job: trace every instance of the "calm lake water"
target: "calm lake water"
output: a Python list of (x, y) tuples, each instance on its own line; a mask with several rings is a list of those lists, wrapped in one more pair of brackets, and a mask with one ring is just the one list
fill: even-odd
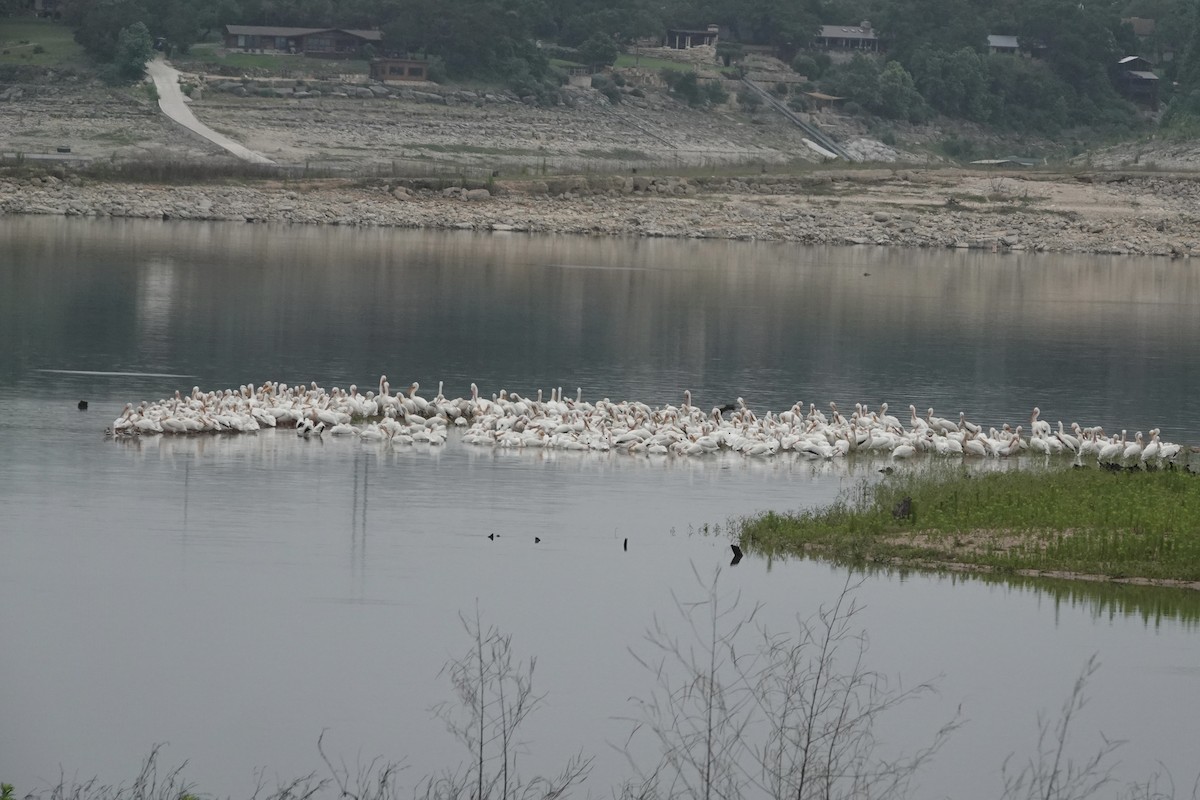
[[(538, 656), (536, 686), (547, 698), (524, 732), (526, 775), (549, 770), (579, 749), (597, 758), (587, 791), (601, 796), (631, 774), (616, 746), (630, 733), (631, 696), (647, 696), (655, 682), (630, 656), (655, 618), (673, 620), (673, 597), (701, 597), (693, 571), (708, 576), (728, 559), (727, 521), (742, 514), (816, 506), (876, 472), (870, 461), (829, 464), (725, 456), (692, 460), (481, 450), (457, 444), (401, 450), (273, 432), (238, 438), (107, 440), (101, 434), (126, 402), (265, 380), (373, 387), (384, 372), (395, 387), (417, 379), (424, 395), (462, 396), (474, 380), (484, 393), (582, 387), (584, 397), (678, 402), (687, 387), (704, 406), (743, 398), (759, 411), (799, 401), (931, 406), (946, 417), (962, 409), (983, 424), (1021, 423), (1038, 404), (1044, 419), (1142, 431), (1161, 426), (1164, 439), (1200, 443), (1200, 278), (1192, 261), (812, 248), (796, 246), (25, 218), (0, 221), (0, 777), (23, 793), (71, 777), (127, 781), (156, 742), (203, 794), (248, 797), (261, 769), (268, 783), (318, 770), (317, 737), (349, 765), (378, 756), (407, 762), (403, 784), (459, 762), (457, 746), (428, 709), (453, 694), (440, 666), (469, 647), (457, 616), (479, 608), (483, 621), (511, 634), (518, 654)], [(1090, 655), (1099, 659), (1074, 749), (1087, 754), (1106, 736), (1127, 739), (1116, 775), (1128, 783), (1168, 768), (1181, 788), (1192, 786), (1200, 760), (1200, 597), (1176, 591), (875, 573), (856, 591), (873, 667), (908, 685), (936, 677), (940, 694), (904, 708), (880, 729), (885, 749), (915, 748), (960, 706), (969, 721), (921, 777), (916, 797), (998, 796), (1004, 756), (1023, 763), (1035, 750), (1038, 712), (1055, 713)], [(764, 604), (762, 620), (777, 629), (835, 599), (847, 573), (824, 563), (749, 559), (720, 573), (721, 592)]]

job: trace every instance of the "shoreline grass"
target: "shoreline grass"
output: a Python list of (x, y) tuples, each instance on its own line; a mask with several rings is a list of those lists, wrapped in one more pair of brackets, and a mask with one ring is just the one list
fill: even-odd
[[(738, 536), (743, 549), (771, 555), (804, 554), (846, 563), (1151, 583), (1200, 589), (1200, 474), (1185, 470), (1111, 472), (1093, 469), (1051, 470), (1013, 470), (989, 474), (965, 473), (959, 469), (889, 475), (876, 485), (858, 484), (827, 508), (788, 514), (768, 513), (740, 522)], [(905, 499), (910, 499), (911, 516), (903, 515)]]

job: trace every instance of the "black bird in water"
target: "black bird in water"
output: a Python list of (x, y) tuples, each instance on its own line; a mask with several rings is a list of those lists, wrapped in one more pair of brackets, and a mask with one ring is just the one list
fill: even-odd
[(743, 553), (738, 544), (731, 544), (731, 548), (733, 553), (733, 557), (730, 563), (730, 566), (735, 566), (743, 559)]
[(499, 536), (493, 532), (489, 534), (487, 538), (490, 540), (495, 540)]
[(535, 536), (534, 542), (536, 543), (540, 543), (541, 540), (540, 537)]
[(83, 411), (88, 410), (88, 402), (85, 400), (79, 400), (77, 406), (78, 410)]
[(623, 550), (626, 551), (628, 550), (628, 538), (625, 538), (623, 544)]

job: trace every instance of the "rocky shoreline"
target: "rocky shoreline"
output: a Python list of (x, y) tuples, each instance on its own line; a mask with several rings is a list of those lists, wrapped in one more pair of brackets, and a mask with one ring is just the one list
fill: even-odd
[(0, 178), (0, 215), (33, 214), (89, 217), (393, 227), (508, 232), (774, 241), (827, 245), (863, 245), (1189, 257), (1200, 252), (1200, 182), (1194, 176), (981, 174), (952, 170), (832, 170), (793, 175), (689, 178), (613, 175), (526, 181), (496, 181), (474, 186), (448, 186), (440, 179), (347, 181), (331, 180), (173, 186), (98, 182), (60, 171), (35, 176)]

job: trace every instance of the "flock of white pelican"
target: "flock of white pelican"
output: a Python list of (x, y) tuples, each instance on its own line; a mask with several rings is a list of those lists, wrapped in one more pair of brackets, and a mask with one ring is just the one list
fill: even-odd
[(812, 404), (795, 403), (787, 410), (756, 415), (740, 397), (736, 404), (704, 410), (692, 404), (691, 391), (684, 391), (682, 404), (652, 407), (640, 402), (584, 401), (580, 389), (572, 399), (556, 388), (546, 400), (539, 389), (535, 399), (502, 390), (489, 399), (481, 397), (475, 383), (468, 398), (447, 399), (441, 383), (433, 399), (420, 397), (418, 382), (393, 395), (387, 376), (381, 376), (377, 391), (360, 392), (356, 384), (345, 389), (272, 383), (208, 392), (196, 388), (153, 403), (127, 404), (108, 432), (113, 436), (245, 433), (268, 428), (294, 428), (299, 436), (346, 436), (398, 446), (445, 443), (451, 430), (459, 431), (464, 444), (498, 448), (547, 448), (565, 450), (623, 451), (631, 454), (693, 456), (729, 450), (750, 457), (769, 457), (787, 453), (810, 459), (833, 459), (859, 452), (875, 453), (899, 460), (922, 456), (1005, 458), (1023, 454), (1066, 455), (1111, 466), (1157, 466), (1177, 460), (1183, 446), (1161, 440), (1158, 428), (1144, 433), (1108, 435), (1099, 427), (1049, 425), (1034, 407), (1027, 424), (984, 429), (960, 412), (957, 419), (937, 417), (931, 408), (922, 416), (912, 404), (906, 421), (889, 414), (887, 402), (876, 411), (858, 403), (847, 417), (830, 401), (828, 415)]

